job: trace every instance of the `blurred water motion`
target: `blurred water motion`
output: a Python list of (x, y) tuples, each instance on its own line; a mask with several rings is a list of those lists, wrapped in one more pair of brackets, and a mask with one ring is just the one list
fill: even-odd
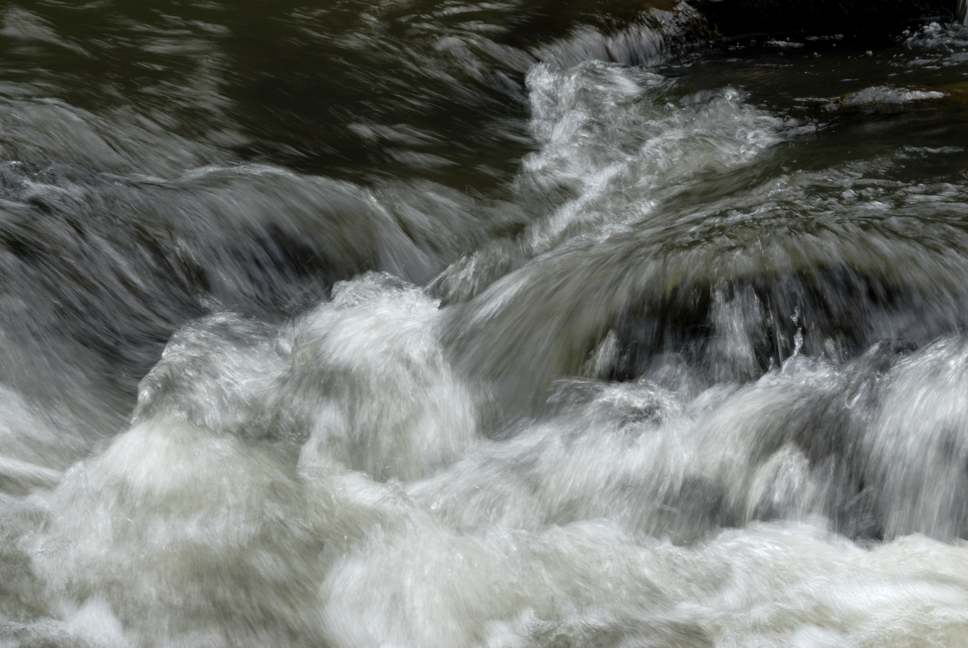
[(0, 646), (695, 647), (963, 646), (968, 642), (968, 247), (968, 28), (948, 15), (867, 30), (783, 32), (718, 39), (701, 14), (686, 4), (626, 2), (339, 2), (42, 2), (6, 5), (0, 39)]

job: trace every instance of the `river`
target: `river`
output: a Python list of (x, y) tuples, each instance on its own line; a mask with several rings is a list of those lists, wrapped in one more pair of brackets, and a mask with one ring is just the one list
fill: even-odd
[(871, 26), (718, 35), (697, 9), (670, 3), (495, 0), (107, 0), (5, 3), (0, 43), (0, 646), (442, 648), (915, 647), (968, 645), (968, 29), (948, 13)]

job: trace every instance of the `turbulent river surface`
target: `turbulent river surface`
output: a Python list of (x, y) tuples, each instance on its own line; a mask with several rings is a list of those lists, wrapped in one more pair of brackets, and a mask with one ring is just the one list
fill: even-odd
[(968, 30), (951, 13), (871, 28), (718, 37), (695, 7), (610, 1), (456, 0), (103, 0), (25, 0), (0, 10), (0, 646), (546, 648), (968, 646)]

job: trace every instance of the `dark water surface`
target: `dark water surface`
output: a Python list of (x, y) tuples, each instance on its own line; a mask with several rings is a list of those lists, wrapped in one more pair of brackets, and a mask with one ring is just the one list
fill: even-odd
[(895, 24), (719, 38), (694, 8), (624, 1), (91, 1), (36, 0), (3, 6), (0, 51), (0, 646), (719, 647), (962, 646), (968, 644), (968, 30), (945, 14)]

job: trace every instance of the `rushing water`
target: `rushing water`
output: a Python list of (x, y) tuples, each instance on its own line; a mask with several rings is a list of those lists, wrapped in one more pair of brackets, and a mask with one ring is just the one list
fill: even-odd
[(644, 10), (639, 2), (436, 1), (33, 0), (4, 6), (0, 45), (0, 646), (679, 647), (968, 646), (968, 136), (968, 28), (945, 15), (869, 30), (749, 35), (716, 41), (699, 13), (685, 5)]

